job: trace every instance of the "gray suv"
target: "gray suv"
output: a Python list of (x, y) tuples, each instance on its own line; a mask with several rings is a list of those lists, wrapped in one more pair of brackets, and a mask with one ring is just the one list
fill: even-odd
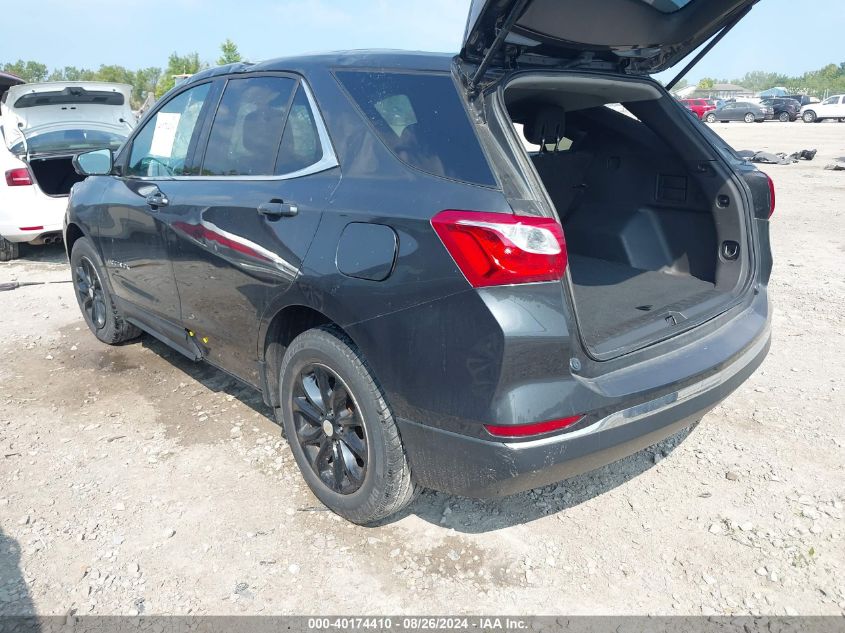
[(107, 345), (125, 342), (147, 331), (193, 360), (207, 362), (257, 388), (276, 413), (306, 482), (326, 506), (358, 524), (380, 520), (407, 506), (421, 486), (473, 497), (496, 497), (555, 482), (638, 451), (697, 421), (753, 373), (770, 347), (769, 220), (775, 201), (771, 181), (694, 118), (649, 74), (670, 68), (703, 42), (734, 25), (753, 3), (747, 0), (492, 0), (472, 2), (463, 50), (457, 55), (368, 51), (342, 52), (219, 67), (196, 75), (162, 98), (115, 155), (108, 149), (77, 156), (76, 168), (88, 178), (73, 188), (64, 231), (79, 305), (92, 332)]

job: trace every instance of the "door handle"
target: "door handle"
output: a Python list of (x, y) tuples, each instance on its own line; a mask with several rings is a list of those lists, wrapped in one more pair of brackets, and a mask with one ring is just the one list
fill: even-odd
[(258, 213), (270, 219), (277, 219), (283, 217), (292, 217), (298, 215), (298, 208), (296, 204), (292, 203), (286, 203), (280, 200), (272, 200), (258, 206)]
[(161, 207), (165, 207), (169, 205), (169, 200), (166, 195), (159, 191), (146, 196), (146, 202), (151, 208), (156, 209)]

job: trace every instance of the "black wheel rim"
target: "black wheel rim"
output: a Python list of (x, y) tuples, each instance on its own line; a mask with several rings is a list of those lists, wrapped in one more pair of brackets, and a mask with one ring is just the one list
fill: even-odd
[(87, 257), (82, 257), (75, 271), (75, 284), (81, 307), (88, 321), (98, 330), (106, 326), (106, 307), (104, 291), (98, 274), (92, 262)]
[(367, 473), (368, 459), (367, 436), (360, 410), (349, 388), (333, 370), (321, 364), (309, 364), (299, 371), (292, 392), (292, 409), (296, 438), (311, 468), (324, 485), (334, 492), (346, 495), (354, 493), (363, 485)]

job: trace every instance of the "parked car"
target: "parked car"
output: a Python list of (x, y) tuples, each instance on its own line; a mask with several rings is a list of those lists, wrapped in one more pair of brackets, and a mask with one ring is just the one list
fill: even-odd
[(801, 108), (800, 115), (804, 122), (808, 123), (819, 122), (829, 119), (845, 120), (845, 95), (834, 95), (819, 103), (805, 106)]
[(762, 105), (773, 108), (773, 117), (781, 122), (794, 122), (800, 114), (801, 106), (799, 102), (790, 98), (767, 98), (762, 101)]
[(0, 109), (0, 171), (5, 175), (0, 184), (0, 262), (18, 258), (19, 243), (42, 244), (61, 240), (62, 223), (71, 186), (83, 179), (73, 170), (72, 159), (77, 152), (103, 148), (117, 149), (127, 136), (135, 119), (129, 105), (131, 86), (94, 82), (49, 82), (51, 83), (12, 85), (5, 94)]
[(787, 95), (782, 98), (794, 99), (799, 102), (802, 107), (811, 104), (820, 102), (821, 101), (817, 98), (806, 95), (795, 94), (797, 95)]
[(703, 119), (707, 113), (716, 109), (716, 106), (710, 101), (706, 99), (681, 99), (681, 103), (697, 115), (699, 119)]
[[(753, 0), (691, 0), (680, 19), (648, 2), (591, 2), (597, 13), (614, 6), (614, 21), (599, 21), (566, 3), (535, 2), (508, 20), (506, 3), (472, 2), (464, 47), (459, 55), (362, 51), (304, 56), (204, 70), (164, 96), (117, 153), (107, 149), (78, 155), (77, 167), (88, 178), (71, 193), (64, 234), (78, 303), (88, 327), (103, 343), (120, 344), (147, 331), (193, 360), (205, 360), (260, 390), (277, 415), (306, 483), (325, 505), (353, 522), (370, 523), (399, 511), (421, 486), (474, 497), (495, 497), (553, 483), (645, 448), (695, 422), (750, 376), (767, 353), (771, 333), (767, 285), (771, 267), (768, 223), (775, 204), (771, 180), (729, 150), (712, 130), (699, 124), (650, 74), (668, 69), (712, 36)], [(636, 118), (604, 106), (621, 102)], [(501, 53), (511, 40), (527, 48)], [(589, 44), (576, 44), (589, 23)], [(516, 127), (537, 151), (528, 153)]]
[(748, 123), (759, 122), (774, 119), (774, 110), (771, 106), (759, 105), (745, 101), (739, 101), (737, 102), (728, 102), (718, 109), (707, 113), (704, 120), (709, 123), (736, 121), (744, 121)]

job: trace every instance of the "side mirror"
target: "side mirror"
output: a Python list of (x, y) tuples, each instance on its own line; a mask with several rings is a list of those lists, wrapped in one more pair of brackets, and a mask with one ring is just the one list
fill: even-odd
[(114, 157), (112, 149), (102, 149), (79, 154), (72, 159), (72, 163), (75, 171), (82, 176), (110, 175), (113, 169)]

